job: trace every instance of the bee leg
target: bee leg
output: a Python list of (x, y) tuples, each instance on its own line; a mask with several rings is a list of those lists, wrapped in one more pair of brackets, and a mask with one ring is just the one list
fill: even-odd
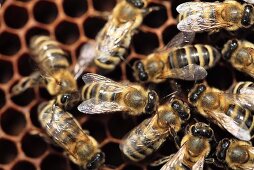
[(45, 83), (44, 82), (42, 79), (40, 72), (35, 72), (30, 75), (31, 76), (25, 77), (18, 82), (19, 83), (15, 85), (11, 90), (11, 95), (17, 95), (23, 92), (29, 88), (31, 88)]
[(143, 14), (144, 16), (149, 14), (149, 13), (153, 11), (157, 11), (161, 9), (161, 7), (157, 6), (151, 6), (153, 7), (149, 7), (145, 9), (143, 9)]
[(101, 13), (101, 17), (106, 20), (108, 20), (110, 15), (110, 12), (105, 11)]
[(180, 139), (176, 133), (171, 127), (170, 129), (170, 134), (173, 138), (175, 144), (178, 150), (179, 148), (180, 150), (180, 143), (181, 143)]

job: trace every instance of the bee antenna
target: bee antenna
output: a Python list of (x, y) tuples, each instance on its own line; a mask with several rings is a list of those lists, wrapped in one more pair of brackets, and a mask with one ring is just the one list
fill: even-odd
[(127, 61), (124, 57), (120, 56), (119, 56), (121, 60), (125, 62), (127, 66), (129, 66), (132, 71), (134, 72), (133, 68), (132, 67)]
[(178, 93), (178, 91), (175, 91), (173, 92), (169, 94), (168, 94), (161, 99), (162, 100), (164, 100), (169, 97), (172, 98), (170, 99), (174, 98), (176, 93)]

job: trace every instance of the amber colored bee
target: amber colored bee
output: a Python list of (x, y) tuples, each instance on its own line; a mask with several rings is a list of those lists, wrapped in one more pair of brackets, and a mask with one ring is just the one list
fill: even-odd
[(253, 25), (254, 19), (253, 10), (253, 6), (249, 4), (241, 4), (234, 0), (228, 0), (223, 2), (186, 2), (179, 5), (176, 9), (179, 13), (179, 22), (177, 26), (178, 29), (185, 32), (189, 32), (212, 31), (217, 31), (220, 29), (225, 29), (229, 31), (234, 31), (240, 28), (248, 28)]
[(157, 165), (166, 162), (161, 169), (162, 170), (185, 170), (190, 168), (193, 170), (202, 170), (204, 165), (205, 159), (207, 157), (210, 152), (211, 148), (210, 143), (214, 136), (213, 137), (214, 133), (210, 126), (209, 126), (204, 123), (200, 122), (199, 122), (191, 126), (190, 127), (187, 133), (183, 138), (181, 142), (181, 147), (176, 154), (171, 155), (153, 163), (153, 165)]
[(224, 138), (226, 139), (221, 140), (216, 149), (216, 156), (219, 161), (227, 165), (230, 169), (237, 170), (253, 170), (254, 168), (254, 147), (252, 146), (250, 142), (242, 141), (235, 139), (230, 139)]
[(220, 57), (218, 50), (209, 45), (200, 44), (190, 45), (183, 45), (183, 43), (192, 41), (194, 34), (184, 33), (179, 33), (161, 50), (151, 54), (147, 57), (141, 60), (135, 62), (133, 68), (134, 72), (134, 76), (138, 81), (145, 82), (153, 82), (158, 83), (163, 81), (167, 78), (173, 78), (187, 80), (197, 80), (205, 78), (207, 74), (206, 69), (213, 67)]
[(232, 39), (234, 40), (229, 40), (224, 46), (223, 51), (222, 49), (223, 58), (231, 63), (232, 66), (238, 70), (243, 72), (253, 77), (254, 77), (254, 44), (251, 43), (251, 42)]
[(96, 45), (89, 47), (95, 50), (94, 55), (94, 63), (100, 68), (105, 71), (111, 71), (119, 64), (121, 60), (124, 60), (124, 56), (126, 52), (130, 45), (132, 37), (135, 31), (141, 24), (145, 15), (154, 10), (159, 9), (156, 7), (152, 7), (146, 8), (147, 4), (145, 1), (139, 1), (143, 4), (139, 4), (139, 2), (132, 0), (121, 0), (114, 8), (111, 15), (108, 17), (108, 21), (102, 29), (98, 34), (96, 38)]
[(104, 159), (105, 155), (99, 148), (97, 141), (93, 137), (89, 135), (82, 129), (77, 121), (70, 113), (63, 110), (59, 107), (54, 104), (54, 99), (44, 104), (40, 105), (38, 110), (39, 116), (39, 120), (43, 128), (53, 141), (59, 146), (64, 149), (64, 150), (68, 155), (71, 160), (76, 164), (80, 166), (84, 169), (97, 169), (104, 163)]
[(164, 142), (169, 136), (174, 137), (177, 132), (181, 130), (181, 125), (187, 121), (190, 117), (190, 110), (187, 104), (182, 102), (182, 101), (177, 99), (173, 99), (172, 101), (163, 105), (159, 106), (157, 113), (151, 118), (145, 120), (135, 128), (125, 137), (120, 145), (120, 149), (124, 154), (127, 157), (131, 160), (136, 162), (145, 159), (149, 155), (157, 151)]
[(81, 91), (81, 95), (83, 103), (78, 106), (78, 110), (85, 113), (90, 114), (99, 114), (111, 112), (118, 112), (122, 111), (127, 112), (131, 115), (139, 115), (142, 113), (154, 113), (157, 109), (158, 101), (158, 97), (156, 91), (145, 90), (142, 86), (135, 84), (130, 84), (118, 83), (114, 81), (103, 76), (91, 73), (87, 73), (82, 77), (85, 84)]
[(249, 110), (245, 109), (238, 105), (239, 101), (238, 101), (233, 93), (227, 93), (214, 88), (209, 87), (203, 84), (198, 84), (188, 93), (188, 101), (197, 108), (198, 112), (203, 116), (214, 122), (214, 123), (223, 128), (236, 137), (242, 140), (246, 140), (247, 141), (251, 139), (251, 135), (254, 135), (254, 121), (252, 113)]

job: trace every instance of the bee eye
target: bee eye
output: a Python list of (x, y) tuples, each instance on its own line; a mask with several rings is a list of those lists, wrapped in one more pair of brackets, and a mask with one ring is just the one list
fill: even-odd
[(189, 114), (186, 112), (185, 111), (181, 104), (177, 101), (173, 101), (175, 102), (172, 102), (171, 107), (178, 113), (179, 117), (183, 120), (187, 120), (189, 118)]
[(61, 98), (61, 103), (66, 103), (67, 101), (70, 97), (70, 95), (63, 95)]
[(91, 159), (91, 160), (87, 165), (85, 169), (91, 170), (98, 169), (104, 162), (105, 158), (105, 154), (102, 152), (98, 153)]
[(157, 100), (157, 96), (156, 92), (152, 91), (148, 93), (148, 101), (145, 109), (146, 113), (153, 113), (155, 111), (156, 107)]
[(225, 52), (223, 56), (225, 60), (226, 59), (227, 60), (231, 58), (233, 52), (237, 49), (238, 45), (237, 39), (236, 41), (235, 39), (231, 41), (228, 47), (228, 50)]
[(136, 66), (136, 68), (138, 72), (138, 76), (140, 81), (147, 81), (148, 79), (148, 75), (145, 71), (143, 63), (140, 61), (138, 61), (135, 66)]
[(128, 0), (126, 1), (134, 6), (134, 7), (139, 8), (143, 8), (145, 4), (144, 3), (142, 0)]
[(242, 25), (247, 27), (250, 26), (251, 22), (251, 16), (253, 11), (253, 7), (250, 5), (246, 5), (244, 9), (243, 16), (241, 21)]

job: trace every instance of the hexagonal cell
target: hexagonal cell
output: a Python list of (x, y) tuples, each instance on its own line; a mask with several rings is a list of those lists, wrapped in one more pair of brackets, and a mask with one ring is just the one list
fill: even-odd
[(118, 166), (122, 164), (123, 163), (122, 154), (119, 148), (119, 144), (115, 143), (109, 143), (104, 146), (103, 146), (102, 150), (105, 154), (106, 155), (105, 158), (105, 164), (108, 164), (114, 166)]
[(9, 56), (16, 54), (20, 49), (21, 47), (21, 43), (19, 37), (16, 35), (8, 32), (4, 32), (0, 34), (0, 54), (1, 54)]
[(37, 104), (31, 108), (30, 113), (30, 119), (32, 123), (35, 127), (41, 128), (41, 125), (38, 119), (38, 109), (37, 111), (38, 107), (39, 104)]
[(31, 162), (27, 161), (22, 160), (24, 161), (19, 161), (13, 166), (11, 170), (36, 170), (36, 168)]
[(107, 0), (103, 1), (99, 0), (93, 0), (92, 3), (93, 1), (93, 6), (95, 10), (100, 11), (111, 11), (114, 7), (116, 5), (116, 1), (114, 0)]
[(89, 38), (95, 39), (96, 36), (101, 29), (102, 29), (106, 22), (104, 19), (97, 17), (88, 17), (85, 21), (83, 25), (83, 28), (86, 36)]
[(144, 19), (143, 23), (148, 26), (152, 28), (157, 28), (164, 24), (167, 20), (168, 18), (167, 13), (167, 9), (163, 6), (158, 4), (154, 4), (152, 3), (148, 5), (150, 6), (148, 7), (154, 6), (159, 7), (159, 10), (155, 10), (148, 14)]
[(22, 144), (22, 149), (27, 156), (30, 157), (35, 158), (39, 157), (46, 151), (47, 147), (47, 145), (43, 138), (38, 135), (26, 134), (23, 138), (21, 142)]
[(169, 43), (172, 38), (176, 35), (177, 35), (177, 34), (179, 31), (176, 26), (177, 25), (169, 25), (168, 27), (164, 29), (162, 33), (163, 39), (163, 41), (165, 45)]
[(1, 126), (3, 130), (6, 134), (13, 135), (18, 135), (23, 131), (25, 127), (27, 122), (26, 121), (24, 114), (18, 111), (11, 108), (10, 108), (2, 114), (1, 119)]
[(0, 91), (0, 109), (5, 105), (6, 101), (5, 94), (3, 90), (1, 88)]
[[(116, 114), (111, 117), (110, 118), (107, 125), (108, 125), (108, 128), (112, 136), (119, 139), (123, 138), (127, 133), (135, 127), (135, 124), (133, 122), (134, 119), (132, 117), (128, 117), (125, 115), (120, 114)], [(119, 125), (121, 125), (121, 129), (119, 129)]]
[(26, 9), (22, 7), (14, 5), (10, 5), (5, 11), (4, 14), (4, 18), (5, 22), (9, 27), (14, 28), (21, 28), (27, 23), (28, 19), (28, 13)]
[(213, 68), (208, 70), (208, 75), (206, 79), (209, 86), (214, 87), (222, 90), (226, 90), (232, 85), (233, 81), (233, 75), (232, 70), (224, 66), (218, 65)]
[(73, 23), (65, 21), (62, 22), (56, 27), (55, 32), (56, 37), (58, 41), (62, 42), (64, 44), (70, 44), (74, 43), (78, 39), (80, 35), (79, 30), (77, 25)]
[(82, 129), (87, 130), (89, 131), (89, 135), (93, 136), (98, 142), (102, 142), (106, 137), (105, 127), (101, 122), (91, 119), (89, 119), (89, 120), (85, 122), (82, 126)]
[(36, 67), (34, 66), (36, 65), (34, 61), (33, 60), (30, 55), (25, 53), (26, 54), (21, 55), (18, 59), (18, 70), (20, 74), (20, 75), (24, 76), (28, 76), (32, 73), (34, 72)]
[(49, 31), (42, 28), (37, 27), (33, 27), (29, 29), (26, 33), (26, 43), (28, 48), (29, 46), (29, 45), (31, 37), (35, 36), (36, 35), (48, 35), (50, 34)]
[(0, 72), (1, 74), (0, 79), (0, 83), (7, 83), (13, 76), (13, 68), (12, 63), (8, 61), (0, 60)]
[(31, 103), (35, 98), (35, 94), (33, 89), (31, 88), (28, 89), (21, 93), (17, 95), (11, 97), (11, 100), (16, 104), (20, 106), (25, 106)]
[(52, 97), (49, 93), (46, 88), (41, 87), (39, 90), (39, 93), (41, 97), (47, 100), (50, 100)]
[(158, 36), (157, 38), (156, 34), (149, 32), (145, 32), (139, 31), (138, 33), (134, 35), (133, 39), (133, 43), (135, 51), (140, 54), (144, 54), (147, 55), (154, 51), (159, 45)]
[(79, 17), (84, 14), (87, 10), (88, 7), (87, 2), (86, 0), (74, 0), (76, 1), (70, 0), (64, 0), (63, 3), (64, 12), (69, 16), (72, 17)]
[(69, 166), (68, 166), (66, 158), (65, 158), (62, 156), (55, 154), (50, 154), (46, 156), (42, 161), (40, 166), (41, 170), (64, 170), (69, 169)]
[(0, 151), (1, 149), (0, 156), (0, 164), (7, 164), (14, 160), (17, 156), (18, 152), (17, 154), (17, 149), (15, 143), (7, 139), (1, 138), (0, 139)]
[(56, 7), (55, 3), (49, 1), (45, 1), (41, 0), (36, 3), (33, 10), (34, 17), (37, 21), (45, 24), (49, 24), (51, 23), (57, 18), (58, 12), (57, 5)]

